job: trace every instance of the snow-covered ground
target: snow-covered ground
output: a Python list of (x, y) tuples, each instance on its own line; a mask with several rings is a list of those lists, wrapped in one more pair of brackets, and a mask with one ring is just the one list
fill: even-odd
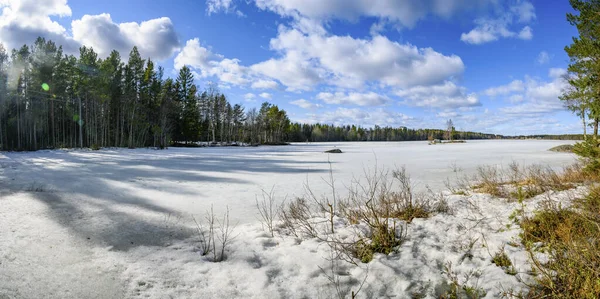
[[(405, 166), (419, 189), (443, 190), (446, 178), (454, 179), (453, 165), (461, 168), (464, 174), (472, 173), (482, 164), (502, 166), (514, 161), (524, 164), (538, 163), (558, 168), (573, 163), (576, 158), (571, 154), (548, 152), (550, 147), (571, 142), (559, 141), (471, 141), (467, 143), (429, 146), (426, 142), (297, 144), (281, 147), (238, 148), (173, 148), (163, 151), (144, 149), (106, 149), (98, 151), (43, 151), (27, 153), (0, 153), (0, 298), (126, 298), (131, 297), (180, 298), (331, 298), (334, 290), (321, 268), (328, 270), (329, 247), (314, 240), (301, 240), (277, 235), (273, 238), (266, 234), (258, 222), (255, 197), (272, 188), (280, 201), (302, 195), (305, 181), (318, 194), (330, 193), (327, 180), (331, 166), (338, 191), (342, 196), (352, 178), (361, 178), (364, 168)], [(483, 195), (448, 197), (455, 214), (414, 221), (409, 227), (408, 239), (394, 255), (378, 256), (368, 265), (358, 267), (341, 264), (336, 273), (355, 290), (366, 275), (365, 285), (358, 297), (387, 298), (410, 298), (412, 293), (421, 291), (433, 298), (448, 276), (442, 273), (447, 262), (451, 262), (461, 281), (469, 271), (480, 271), (479, 278), (471, 278), (467, 284), (475, 284), (487, 291), (488, 298), (495, 297), (501, 289), (521, 288), (515, 277), (508, 275), (491, 263), (491, 254), (518, 235), (516, 228), (507, 228), (508, 216), (517, 206)], [(198, 236), (194, 233), (191, 214), (201, 219), (212, 204), (218, 216), (229, 206), (231, 222), (238, 223), (227, 260), (221, 263), (212, 263), (198, 253)], [(523, 250), (506, 246), (506, 250), (520, 272), (529, 270)], [(344, 154), (326, 154), (322, 152), (335, 147), (343, 150)], [(463, 258), (473, 240), (472, 258)], [(555, 199), (568, 198), (567, 193), (554, 194)], [(527, 205), (534, 206), (539, 197)]]

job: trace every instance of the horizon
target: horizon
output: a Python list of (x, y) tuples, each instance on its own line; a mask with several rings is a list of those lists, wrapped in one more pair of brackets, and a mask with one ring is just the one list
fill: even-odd
[(181, 67), (186, 64), (193, 70), (197, 84), (203, 90), (209, 82), (215, 82), (230, 101), (252, 108), (267, 100), (285, 110), (293, 122), (360, 126), (364, 128), (381, 127), (405, 127), (413, 129), (444, 128), (445, 120), (452, 119), (457, 130), (512, 136), (581, 134), (580, 120), (564, 108), (558, 97), (567, 84), (562, 78), (569, 60), (563, 49), (578, 32), (566, 20), (565, 14), (573, 11), (568, 2), (504, 1), (481, 0), (474, 4), (456, 0), (429, 3), (382, 1), (372, 7), (364, 0), (320, 2), (316, 1), (263, 0), (259, 1), (215, 0), (193, 2), (178, 0), (167, 3), (148, 3), (138, 0), (123, 3), (113, 0), (103, 2), (52, 0), (39, 4), (32, 0), (10, 0), (0, 3), (0, 42), (9, 50), (24, 44), (31, 45), (38, 35), (64, 46), (66, 54), (74, 54), (80, 46), (92, 46), (103, 59), (115, 48), (125, 59), (133, 46), (138, 46), (143, 57), (152, 59), (165, 69), (165, 76), (174, 78)]

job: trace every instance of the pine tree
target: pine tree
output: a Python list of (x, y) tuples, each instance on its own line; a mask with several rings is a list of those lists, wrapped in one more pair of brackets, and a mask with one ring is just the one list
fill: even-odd
[(598, 128), (600, 120), (600, 32), (597, 25), (600, 24), (600, 0), (570, 0), (570, 4), (578, 14), (567, 13), (567, 18), (569, 23), (577, 28), (579, 36), (573, 38), (573, 43), (565, 48), (570, 60), (568, 70), (571, 75), (570, 82), (574, 89), (563, 97), (566, 99), (572, 101), (576, 100), (586, 104), (580, 105), (573, 105), (587, 110), (588, 116), (592, 121), (594, 130), (593, 135), (594, 140), (598, 138)]

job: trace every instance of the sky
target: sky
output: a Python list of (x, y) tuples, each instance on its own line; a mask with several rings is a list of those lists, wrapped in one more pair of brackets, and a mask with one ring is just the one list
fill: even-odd
[(75, 54), (81, 45), (92, 46), (103, 58), (116, 48), (125, 59), (134, 44), (141, 54), (163, 66), (168, 76), (176, 77), (179, 69), (185, 65), (191, 68), (201, 89), (215, 83), (232, 103), (240, 103), (248, 109), (267, 101), (286, 110), (291, 120), (305, 123), (354, 124), (370, 127), (374, 125), (417, 128), (443, 128), (450, 118), (457, 129), (509, 135), (582, 133), (581, 121), (564, 108), (558, 97), (566, 86), (562, 77), (569, 62), (564, 49), (578, 33), (566, 20), (566, 12), (573, 12), (567, 0), (199, 0), (148, 1), (144, 0), (0, 0), (0, 43), (10, 49), (32, 43), (38, 35), (62, 44), (66, 52)]

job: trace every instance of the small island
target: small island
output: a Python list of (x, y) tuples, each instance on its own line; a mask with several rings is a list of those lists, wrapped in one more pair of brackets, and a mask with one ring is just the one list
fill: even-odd
[(325, 151), (325, 153), (337, 153), (335, 154), (343, 153), (342, 150), (338, 149), (333, 149)]
[(566, 145), (561, 145), (551, 148), (549, 151), (565, 153), (573, 153), (573, 150), (574, 146), (569, 144), (564, 144)]
[(454, 136), (456, 132), (454, 125), (451, 119), (450, 119), (446, 122), (446, 126), (447, 128), (445, 133), (444, 134), (444, 138), (445, 136), (446, 140), (434, 139), (433, 136), (429, 136), (428, 141), (429, 139), (429, 145), (443, 144), (454, 143), (466, 143), (466, 141), (464, 140), (454, 140)]

